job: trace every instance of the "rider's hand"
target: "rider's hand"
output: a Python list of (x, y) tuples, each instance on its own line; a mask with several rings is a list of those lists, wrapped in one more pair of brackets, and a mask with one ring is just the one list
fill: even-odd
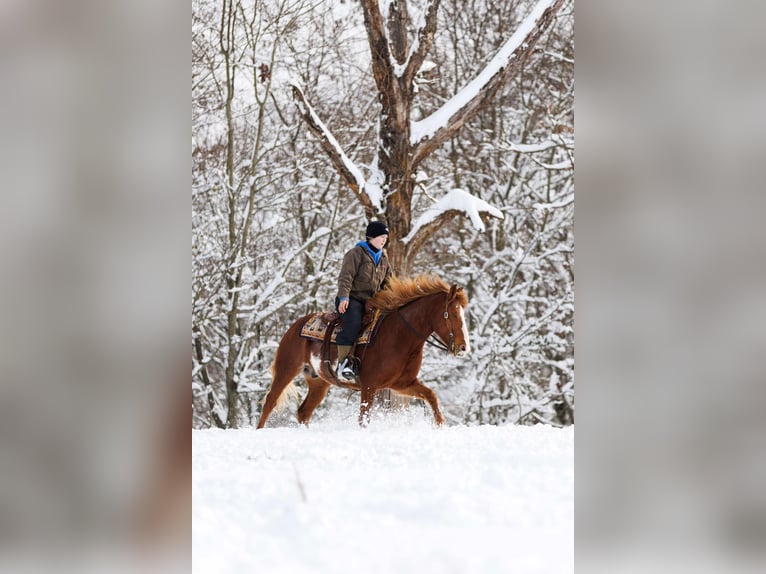
[(339, 303), (338, 309), (341, 314), (345, 313), (348, 307), (348, 300), (344, 300)]

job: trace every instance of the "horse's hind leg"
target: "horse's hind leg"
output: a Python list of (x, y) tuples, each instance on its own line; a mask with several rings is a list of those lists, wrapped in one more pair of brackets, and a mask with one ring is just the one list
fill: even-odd
[(298, 422), (307, 426), (314, 411), (326, 396), (331, 385), (320, 379), (313, 378), (309, 375), (304, 375), (308, 386), (308, 393), (303, 402), (298, 409), (297, 414)]
[(420, 399), (426, 400), (432, 409), (435, 422), (439, 426), (444, 425), (445, 419), (440, 409), (438, 399), (434, 391), (424, 385), (417, 379), (414, 379), (409, 385), (400, 387), (398, 385), (395, 389), (398, 393)]

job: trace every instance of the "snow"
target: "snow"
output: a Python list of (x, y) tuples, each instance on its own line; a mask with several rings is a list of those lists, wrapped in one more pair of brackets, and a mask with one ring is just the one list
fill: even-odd
[(380, 11), (382, 16), (384, 20), (387, 20), (389, 14), (390, 6), (395, 0), (379, 0), (378, 2)]
[(356, 8), (352, 2), (335, 2), (331, 8), (334, 20), (337, 21), (343, 20), (349, 17), (349, 15), (353, 13)]
[(549, 164), (542, 162), (537, 162), (539, 165), (547, 170), (555, 170), (570, 169), (574, 169), (573, 162), (569, 159), (553, 164)]
[(527, 36), (534, 28), (538, 19), (542, 16), (543, 12), (553, 4), (554, 0), (540, 0), (514, 33), (482, 71), (482, 72), (462, 88), (438, 110), (423, 120), (412, 122), (410, 139), (412, 144), (416, 144), (423, 139), (432, 137), (438, 130), (447, 125), (451, 117), (470, 102), (490, 80), (494, 76), (503, 68), (507, 66), (515, 50), (521, 46)]
[(447, 211), (456, 210), (465, 213), (471, 220), (477, 231), (485, 232), (485, 226), (480, 216), (480, 212), (487, 212), (499, 219), (504, 219), (503, 213), (499, 209), (459, 188), (455, 188), (429, 208), (416, 220), (407, 236), (401, 240), (406, 244), (415, 237), (420, 228), (435, 220), (438, 216)]
[(367, 429), (360, 429), (356, 422), (357, 402), (343, 416), (314, 419), (310, 428), (292, 426), (252, 430), (193, 430), (193, 569), (200, 573), (267, 572), (271, 574), (335, 573), (362, 572), (366, 574), (387, 573), (569, 573), (573, 571), (573, 427), (558, 429), (548, 426), (458, 426), (436, 429), (420, 414), (376, 415)]
[(549, 140), (535, 144), (522, 144), (511, 142), (506, 142), (506, 144), (500, 147), (513, 151), (517, 151), (525, 153), (531, 153), (543, 151), (556, 147), (562, 146), (569, 149), (574, 149), (574, 143), (573, 139), (557, 138), (554, 140)]
[[(379, 157), (377, 151), (372, 162), (368, 167), (370, 171), (370, 176), (364, 183), (364, 191), (368, 196), (375, 207), (382, 208), (383, 194), (382, 186), (385, 181), (385, 175), (379, 166)], [(379, 133), (378, 129), (375, 133)]]
[(422, 73), (426, 73), (436, 68), (438, 66), (434, 62), (429, 60), (425, 60), (421, 66), (419, 72)]

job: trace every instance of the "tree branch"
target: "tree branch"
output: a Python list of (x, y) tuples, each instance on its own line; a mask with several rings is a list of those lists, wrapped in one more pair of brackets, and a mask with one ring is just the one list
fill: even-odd
[(508, 78), (512, 77), (518, 73), (532, 52), (537, 42), (552, 24), (558, 11), (567, 0), (540, 0), (520, 26), (516, 33), (510, 38), (480, 74), (432, 115), (419, 122), (413, 122), (412, 136), (414, 149), (412, 164), (412, 170), (429, 154), (450, 138), (467, 122), (477, 115), (479, 111), (489, 103)]
[(336, 139), (318, 117), (307, 101), (302, 91), (298, 86), (293, 84), (293, 95), (300, 114), (307, 124), (311, 132), (317, 137), (322, 148), (328, 155), (334, 167), (362, 205), (366, 216), (368, 220), (372, 219), (375, 213), (375, 208), (370, 198), (364, 191), (365, 179), (358, 167), (353, 163), (343, 151)]
[(390, 36), (390, 47), (393, 51), (394, 58), (398, 64), (403, 64), (407, 56), (408, 46), (408, 42), (407, 25), (409, 16), (407, 4), (407, 0), (398, 0), (390, 5), (388, 17), (388, 28)]
[[(421, 226), (409, 242), (408, 255), (408, 261), (410, 265), (414, 260), (417, 254), (431, 237), (442, 227), (459, 215), (464, 215), (460, 210), (449, 210), (443, 212), (426, 225)], [(409, 268), (405, 271), (409, 272)]]
[[(419, 227), (411, 239), (407, 242), (409, 246), (408, 255), (411, 262), (416, 255), (427, 241), (433, 236), (433, 234), (443, 227), (457, 216), (470, 217), (465, 211), (457, 209), (451, 209), (442, 212), (430, 222)], [(479, 216), (485, 225), (491, 218), (500, 219), (489, 211), (480, 210)]]
[(426, 210), (414, 225), (407, 237), (401, 240), (408, 245), (408, 261), (412, 261), (427, 240), (437, 231), (458, 215), (463, 215), (470, 218), (477, 230), (484, 231), (487, 220), (492, 217), (502, 220), (504, 217), (502, 213), (494, 207), (460, 189), (454, 189), (435, 204)]
[(433, 44), (437, 22), (437, 16), (440, 0), (431, 0), (426, 9), (425, 22), (423, 27), (419, 29), (416, 41), (417, 45), (411, 57), (404, 74), (405, 82), (407, 86), (411, 86), (415, 75), (417, 74)]
[(365, 23), (372, 60), (372, 71), (380, 94), (388, 93), (392, 75), (391, 54), (383, 16), (380, 12), (379, 0), (361, 0)]

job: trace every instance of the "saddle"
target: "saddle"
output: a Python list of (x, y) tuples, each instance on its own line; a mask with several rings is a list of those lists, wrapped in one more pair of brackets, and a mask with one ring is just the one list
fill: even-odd
[[(320, 370), (326, 380), (329, 380), (335, 384), (342, 387), (355, 390), (360, 390), (358, 382), (349, 382), (339, 379), (331, 366), (330, 355), (330, 344), (336, 344), (337, 327), (342, 325), (342, 315), (336, 312), (311, 314), (301, 329), (300, 336), (322, 342), (321, 353), (322, 360)], [(359, 372), (360, 360), (355, 354), (357, 346), (371, 343), (377, 330), (381, 317), (381, 311), (370, 306), (368, 302), (365, 306), (365, 311), (362, 322), (362, 326), (360, 334), (349, 353), (355, 363), (354, 371)], [(313, 379), (320, 376), (311, 368), (310, 374)]]
[[(329, 342), (335, 344), (338, 331), (337, 327), (342, 327), (342, 315), (336, 312), (326, 312), (312, 314), (301, 329), (300, 336), (306, 338), (320, 341), (324, 341), (327, 334), (328, 328), (332, 329), (330, 336)], [(364, 345), (372, 343), (374, 338), (381, 315), (380, 310), (370, 306), (368, 302), (365, 306), (365, 312), (362, 321), (362, 326), (355, 345)]]

